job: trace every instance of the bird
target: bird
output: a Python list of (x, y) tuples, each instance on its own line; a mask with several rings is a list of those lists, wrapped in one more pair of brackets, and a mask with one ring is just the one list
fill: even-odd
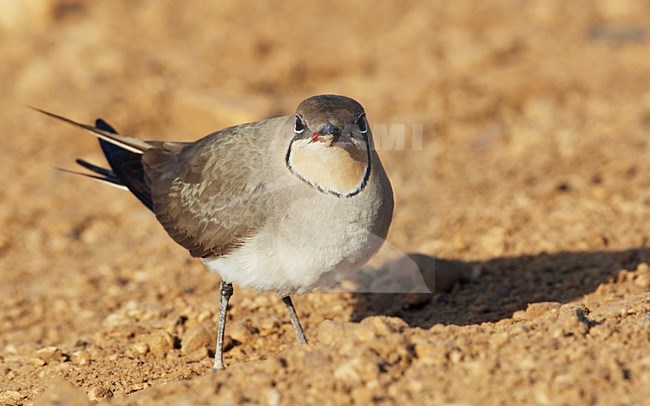
[(81, 159), (75, 161), (89, 172), (69, 171), (129, 191), (152, 212), (169, 236), (221, 277), (219, 289), (219, 311), (213, 371), (224, 370), (223, 348), (228, 306), (235, 285), (260, 292), (274, 292), (285, 304), (298, 342), (304, 345), (308, 342), (290, 296), (332, 285), (360, 269), (380, 248), (386, 237), (392, 220), (394, 205), (392, 186), (376, 151), (371, 129), (364, 108), (354, 99), (340, 95), (324, 94), (305, 98), (292, 114), (225, 128), (192, 142), (149, 141), (120, 134), (102, 118), (96, 119), (94, 127), (36, 108), (41, 113), (83, 129), (96, 136), (110, 168), (105, 168)]

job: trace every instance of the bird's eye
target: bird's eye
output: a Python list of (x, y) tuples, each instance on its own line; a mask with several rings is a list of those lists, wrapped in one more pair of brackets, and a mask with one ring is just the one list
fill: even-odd
[(368, 130), (368, 126), (367, 121), (365, 115), (362, 114), (362, 115), (358, 117), (356, 123), (358, 127), (360, 132), (365, 134)]
[(297, 115), (295, 118), (294, 132), (297, 134), (301, 133), (303, 132), (305, 128), (305, 124), (303, 120), (300, 116)]

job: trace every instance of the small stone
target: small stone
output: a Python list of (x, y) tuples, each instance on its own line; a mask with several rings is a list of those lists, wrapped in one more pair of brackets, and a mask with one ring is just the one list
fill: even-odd
[(377, 316), (368, 317), (361, 321), (361, 326), (367, 326), (373, 328), (376, 333), (380, 335), (387, 335), (394, 332), (400, 332), (409, 325), (402, 319), (397, 317)]
[(508, 343), (510, 340), (508, 333), (504, 332), (497, 332), (493, 334), (491, 334), (489, 340), (489, 344), (491, 348), (499, 348)]
[(15, 345), (11, 344), (7, 344), (4, 348), (5, 353), (14, 355), (18, 354), (18, 350)]
[(416, 343), (415, 350), (416, 355), (419, 363), (426, 365), (436, 365), (444, 363), (444, 353), (437, 347), (433, 344), (425, 341), (421, 341)]
[(183, 353), (185, 354), (183, 358), (185, 361), (190, 363), (193, 362), (199, 362), (209, 356), (208, 349), (204, 347), (200, 347), (193, 351), (188, 353)]
[(144, 336), (141, 342), (146, 343), (148, 346), (150, 353), (157, 358), (164, 358), (167, 354), (167, 353), (173, 349), (173, 339), (166, 331), (159, 330)]
[[(347, 373), (350, 380), (346, 380), (346, 384), (352, 384), (352, 386), (358, 386), (363, 383), (367, 383), (378, 378), (380, 374), (380, 370), (375, 360), (367, 359), (369, 358), (360, 356), (347, 362), (334, 371), (335, 378), (340, 379), (345, 377)], [(337, 377), (337, 371), (339, 372)]]
[(364, 328), (358, 328), (354, 330), (354, 335), (362, 342), (368, 342), (373, 341), (377, 339), (377, 335), (372, 329)]
[(631, 279), (632, 279), (632, 274), (629, 270), (625, 269), (621, 269), (617, 274), (617, 281), (618, 283), (622, 283), (626, 282)]
[(635, 278), (634, 283), (641, 288), (646, 289), (650, 288), (650, 275), (644, 274), (640, 274)]
[(267, 389), (265, 395), (266, 393), (266, 400), (267, 400), (266, 404), (269, 406), (275, 406), (279, 405), (281, 400), (281, 396), (280, 392), (274, 389)]
[(557, 321), (554, 326), (553, 333), (554, 337), (568, 336), (573, 335), (578, 336), (582, 336), (586, 335), (591, 327), (589, 324), (589, 320), (584, 315), (581, 320), (580, 314), (584, 314), (589, 311), (585, 308), (579, 306), (577, 307), (573, 305), (564, 305), (559, 310), (559, 315)]
[(4, 405), (19, 404), (23, 397), (20, 392), (16, 391), (4, 391), (0, 392), (0, 404)]
[(45, 361), (40, 358), (34, 357), (36, 358), (30, 358), (28, 362), (30, 364), (34, 366), (43, 366), (47, 363)]
[(538, 303), (533, 303), (529, 304), (524, 314), (523, 318), (526, 320), (533, 320), (538, 318), (546, 314), (547, 312), (556, 310), (560, 308), (562, 304), (555, 302), (542, 302)]
[(91, 359), (90, 355), (87, 351), (81, 350), (82, 351), (77, 351), (72, 354), (71, 357), (71, 361), (74, 363), (78, 365), (85, 365), (89, 364)]
[(134, 358), (140, 355), (146, 354), (149, 350), (149, 346), (147, 343), (143, 342), (137, 342), (134, 344), (127, 350), (126, 355), (132, 358)]
[(277, 320), (275, 320), (272, 318), (263, 318), (259, 323), (258, 325), (262, 334), (267, 335), (271, 334), (279, 328), (279, 324)]
[(62, 351), (56, 347), (52, 346), (48, 346), (40, 349), (36, 351), (36, 357), (42, 359), (45, 363), (54, 362), (61, 362), (66, 358), (62, 355)]
[(241, 343), (249, 341), (251, 337), (251, 333), (246, 321), (247, 320), (235, 320), (229, 325), (228, 330), (228, 334), (232, 339)]
[(205, 348), (209, 347), (212, 343), (213, 339), (212, 335), (202, 326), (198, 326), (193, 328), (186, 331), (181, 340), (181, 349), (183, 354), (191, 353), (201, 348)]
[(211, 318), (213, 314), (212, 311), (206, 309), (202, 311), (197, 315), (196, 320), (200, 323)]
[(133, 320), (127, 316), (123, 314), (117, 313), (112, 313), (106, 317), (103, 323), (105, 327), (117, 327), (126, 325), (131, 324)]
[(97, 401), (104, 398), (109, 398), (113, 396), (113, 395), (112, 391), (108, 388), (104, 387), (93, 387), (88, 393), (88, 399), (92, 401)]
[(453, 350), (449, 353), (449, 357), (448, 355), (450, 361), (455, 364), (458, 363), (463, 360), (464, 356), (462, 352), (458, 350)]
[(361, 378), (357, 368), (359, 362), (358, 358), (344, 363), (335, 369), (334, 374), (333, 373), (335, 379), (346, 382), (352, 385), (356, 385), (361, 382)]

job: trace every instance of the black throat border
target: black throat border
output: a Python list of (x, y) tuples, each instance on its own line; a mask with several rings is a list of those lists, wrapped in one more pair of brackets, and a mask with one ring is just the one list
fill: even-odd
[(301, 138), (300, 134), (296, 134), (293, 138), (290, 143), (285, 158), (285, 163), (290, 172), (303, 181), (312, 187), (325, 194), (331, 195), (340, 198), (350, 198), (360, 193), (364, 189), (368, 182), (371, 172), (371, 152), (368, 138), (366, 134), (361, 135), (366, 146), (367, 156), (367, 166), (362, 180), (358, 187), (350, 193), (344, 194), (323, 188), (311, 182), (294, 170), (290, 162), (290, 157), (292, 150), (293, 143)]

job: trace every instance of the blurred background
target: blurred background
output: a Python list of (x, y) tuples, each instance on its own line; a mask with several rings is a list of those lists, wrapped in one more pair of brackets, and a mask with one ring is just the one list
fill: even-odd
[[(622, 257), (558, 257), (526, 269), (500, 264), (499, 259), (570, 252), (601, 253), (646, 249), (650, 233), (650, 8), (645, 1), (390, 1), (160, 1), (0, 0), (0, 146), (0, 294), (3, 298), (0, 342), (13, 372), (1, 372), (10, 402), (32, 398), (45, 387), (35, 382), (37, 375), (62, 375), (87, 391), (109, 375), (119, 361), (98, 361), (93, 369), (39, 370), (27, 361), (40, 346), (57, 346), (70, 354), (84, 350), (83, 341), (100, 354), (119, 353), (123, 340), (93, 342), (95, 331), (115, 331), (111, 320), (130, 317), (148, 328), (166, 328), (173, 337), (178, 314), (196, 324), (213, 322), (217, 281), (169, 239), (151, 215), (130, 195), (55, 171), (54, 167), (72, 168), (76, 157), (104, 163), (94, 138), (33, 112), (25, 106), (35, 106), (88, 124), (101, 116), (125, 134), (156, 140), (194, 140), (223, 127), (291, 113), (302, 99), (322, 92), (351, 96), (363, 104), (376, 129), (400, 124), (405, 130), (404, 149), (385, 143), (379, 152), (395, 189), (396, 207), (389, 242), (400, 250), (474, 263), (498, 260), (497, 271), (517, 271), (524, 284), (539, 285), (539, 280), (525, 276), (539, 268), (577, 269), (587, 262), (592, 270), (575, 276), (567, 287), (558, 278), (545, 290), (530, 289), (504, 304), (485, 297), (477, 304), (478, 291), (462, 300), (484, 309), (482, 315), (433, 316), (429, 307), (407, 321), (425, 328), (436, 322), (460, 324), (500, 320), (532, 301), (573, 300), (591, 292), (624, 265)], [(287, 349), (292, 343), (288, 324), (259, 325), (269, 314), (283, 321), (282, 310), (246, 291), (234, 303), (233, 317), (246, 317), (262, 331), (264, 345), (253, 339), (230, 350), (230, 361), (264, 357), (269, 348)], [(361, 319), (365, 314), (350, 296), (331, 294), (300, 299), (309, 335), (323, 319)], [(200, 374), (202, 364), (177, 365), (168, 360), (147, 382), (126, 379), (109, 387), (110, 391), (126, 394), (157, 382)], [(397, 310), (376, 313), (404, 316)], [(411, 141), (421, 133), (421, 147)]]

